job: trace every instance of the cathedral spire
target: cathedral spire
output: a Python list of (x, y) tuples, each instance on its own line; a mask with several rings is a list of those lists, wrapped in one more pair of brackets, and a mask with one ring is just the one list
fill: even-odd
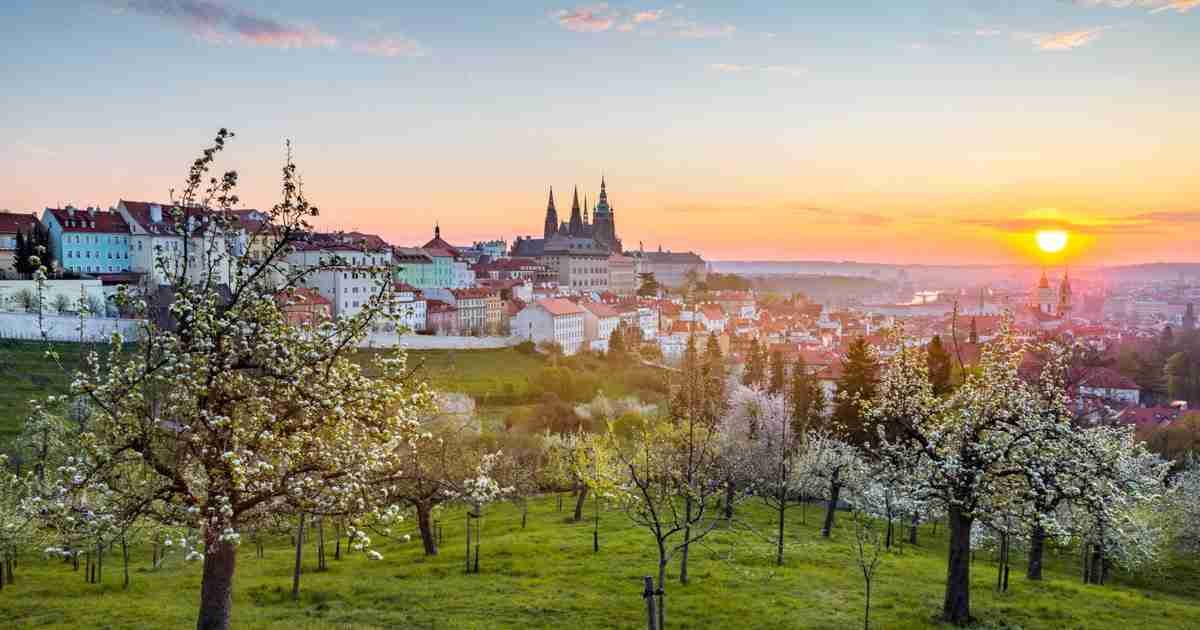
[(584, 236), (584, 230), (578, 194), (578, 187), (576, 186), (574, 192), (569, 227), (569, 235), (576, 237), (580, 237)]
[(555, 206), (552, 185), (549, 192), (549, 197), (544, 224), (544, 238), (549, 239), (558, 231), (559, 223), (557, 212)]

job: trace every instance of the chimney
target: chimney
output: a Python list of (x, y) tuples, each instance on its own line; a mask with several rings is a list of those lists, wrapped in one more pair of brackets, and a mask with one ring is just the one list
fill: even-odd
[(74, 213), (75, 209), (72, 205), (68, 204), (66, 210), (67, 208), (68, 215), (70, 218), (74, 218)]

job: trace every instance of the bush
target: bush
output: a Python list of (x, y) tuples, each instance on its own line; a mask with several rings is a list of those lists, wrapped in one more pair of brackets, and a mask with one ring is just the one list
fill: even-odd
[(531, 341), (523, 341), (515, 346), (514, 349), (521, 354), (530, 355), (537, 355), (537, 350), (536, 345)]

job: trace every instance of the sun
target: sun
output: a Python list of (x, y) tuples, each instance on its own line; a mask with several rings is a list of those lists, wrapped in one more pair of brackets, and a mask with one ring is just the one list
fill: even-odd
[(1036, 232), (1035, 237), (1039, 249), (1046, 253), (1056, 253), (1062, 251), (1067, 244), (1069, 236), (1066, 231), (1054, 229), (1055, 230), (1040, 230)]

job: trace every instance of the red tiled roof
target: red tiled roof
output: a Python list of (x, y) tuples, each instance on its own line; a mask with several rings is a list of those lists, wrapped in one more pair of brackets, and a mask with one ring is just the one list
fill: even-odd
[[(151, 234), (170, 235), (176, 234), (174, 222), (171, 215), (173, 208), (179, 208), (175, 205), (150, 202), (120, 200), (119, 203), (142, 229)], [(152, 221), (151, 206), (161, 206), (162, 220), (158, 222)], [(212, 213), (208, 210), (197, 206), (190, 209), (194, 216), (203, 217)]]
[(35, 214), (0, 212), (0, 234), (15, 234), (18, 232), (26, 232), (39, 222)]
[(69, 209), (46, 208), (46, 212), (50, 213), (66, 232), (95, 233), (117, 233), (128, 234), (130, 229), (123, 217), (118, 212), (102, 211), (90, 213), (86, 210), (74, 209), (73, 217)]
[(724, 312), (719, 306), (713, 305), (706, 305), (701, 308), (701, 311), (705, 318), (709, 320), (722, 320), (726, 319)]
[(619, 317), (620, 315), (616, 310), (606, 304), (594, 302), (586, 302), (580, 305), (582, 306), (598, 318), (606, 318)]
[(560, 298), (543, 298), (535, 302), (553, 316), (561, 316), (578, 314), (582, 314), (584, 311), (582, 307), (568, 300)]
[(327, 298), (321, 295), (317, 289), (305, 287), (299, 287), (294, 289), (293, 295), (289, 298), (286, 292), (282, 292), (276, 296), (277, 301), (281, 304), (285, 305), (289, 303), (296, 305), (324, 305), (331, 306), (332, 304)]
[(1174, 421), (1183, 413), (1178, 407), (1148, 407), (1144, 408), (1130, 407), (1121, 411), (1117, 418), (1118, 422), (1135, 425), (1139, 427), (1153, 426)]
[(453, 289), (449, 292), (458, 299), (486, 298), (495, 294), (492, 291), (486, 288), (464, 288), (460, 289)]

